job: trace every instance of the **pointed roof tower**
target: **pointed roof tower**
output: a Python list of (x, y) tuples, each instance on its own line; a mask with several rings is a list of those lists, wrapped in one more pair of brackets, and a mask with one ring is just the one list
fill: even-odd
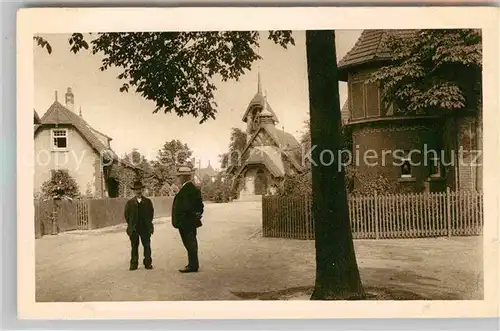
[(279, 122), (277, 117), (276, 115), (267, 101), (264, 97), (262, 91), (262, 85), (260, 71), (258, 74), (258, 81), (257, 92), (252, 99), (249, 104), (243, 116), (242, 120), (243, 122), (247, 122), (248, 115), (251, 109), (255, 107), (260, 107), (258, 108), (264, 109), (266, 106), (268, 110), (272, 115), (273, 119), (275, 122)]
[(269, 109), (267, 101), (267, 95), (265, 95), (263, 96), (265, 103), (264, 101), (264, 106), (262, 111), (259, 115), (261, 124), (270, 124), (275, 125), (275, 123), (274, 116)]

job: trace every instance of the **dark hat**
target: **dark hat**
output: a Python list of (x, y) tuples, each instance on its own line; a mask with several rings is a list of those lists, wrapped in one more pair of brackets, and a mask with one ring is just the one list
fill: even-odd
[(180, 166), (177, 170), (177, 176), (190, 175), (194, 174), (193, 173), (192, 169), (188, 166)]
[(140, 180), (136, 180), (138, 181), (134, 181), (133, 186), (132, 184), (131, 189), (135, 190), (136, 189), (141, 189), (145, 187)]

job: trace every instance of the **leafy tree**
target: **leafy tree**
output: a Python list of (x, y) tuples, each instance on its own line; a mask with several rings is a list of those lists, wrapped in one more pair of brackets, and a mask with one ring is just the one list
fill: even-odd
[[(150, 163), (137, 149), (133, 149), (130, 153), (125, 154), (122, 158), (125, 163), (116, 165), (111, 175), (116, 178), (119, 183), (119, 190), (120, 196), (124, 196), (126, 192), (130, 192), (129, 188), (135, 180), (141, 180), (150, 193), (154, 193), (154, 182), (152, 176), (152, 171)], [(131, 166), (137, 167), (132, 169)]]
[(312, 183), (311, 170), (309, 169), (301, 174), (293, 175), (286, 175), (282, 182), (278, 185), (278, 189), (277, 194), (284, 197), (295, 197), (303, 195), (312, 195)]
[[(417, 30), (412, 34), (395, 33), (387, 42), (388, 51), (392, 54), (392, 61), (375, 72), (371, 78), (372, 82), (380, 82), (382, 101), (387, 105), (395, 105), (395, 111), (414, 113), (423, 112), (432, 112), (445, 116), (445, 125), (443, 129), (445, 158), (449, 160), (454, 156), (455, 165), (459, 163), (459, 156), (457, 152), (459, 148), (458, 127), (458, 118), (469, 111), (474, 112), (478, 111), (480, 122), (482, 117), (482, 92), (481, 88), (482, 62), (482, 40), (481, 31), (476, 29), (428, 29), (426, 30)], [(449, 167), (447, 171), (451, 174), (456, 171), (456, 167)]]
[(76, 182), (69, 174), (66, 170), (56, 170), (52, 172), (51, 179), (43, 183), (41, 189), (41, 195), (43, 199), (67, 199), (65, 198), (73, 199), (79, 197), (80, 195), (78, 184)]
[(237, 165), (244, 160), (239, 160), (239, 158), (243, 156), (242, 153), (246, 146), (247, 142), (247, 134), (242, 130), (238, 128), (232, 128), (231, 131), (229, 147), (229, 152), (224, 154), (220, 155), (221, 163), (221, 168), (225, 168), (231, 165)]
[[(146, 99), (156, 103), (155, 112), (175, 112), (178, 116), (189, 115), (200, 118), (200, 123), (215, 117), (216, 109), (213, 93), (215, 89), (213, 78), (217, 76), (224, 81), (231, 79), (236, 80), (260, 58), (256, 51), (259, 45), (259, 32), (236, 32), (104, 33), (100, 33), (90, 42), (93, 53), (103, 55), (101, 70), (105, 70), (113, 66), (122, 69), (117, 78), (124, 81), (121, 91), (127, 91), (132, 87)], [(337, 173), (336, 167), (312, 166), (313, 210), (316, 227), (316, 284), (312, 299), (349, 299), (362, 297), (363, 293), (354, 252), (342, 172)], [(340, 148), (340, 111), (338, 91), (338, 81), (335, 55), (334, 36), (333, 31), (307, 31), (306, 36), (311, 124), (312, 129), (311, 142), (319, 147), (313, 153), (313, 158), (319, 161), (319, 150), (326, 148), (335, 151)], [(290, 31), (271, 31), (267, 37), (285, 48), (295, 42)], [(73, 53), (90, 46), (81, 34), (73, 34), (70, 41)]]
[(342, 148), (341, 123), (338, 82), (339, 81), (335, 47), (335, 32), (326, 31), (306, 31), (306, 43), (308, 74), (311, 134), (311, 144), (316, 147), (312, 152), (312, 160), (316, 161), (312, 166), (312, 190), (313, 194), (312, 205), (315, 225), (316, 269), (316, 284), (311, 300), (361, 299), (365, 297), (356, 260), (350, 224), (344, 174), (343, 167), (338, 171), (339, 160), (335, 157), (333, 164), (327, 166), (321, 163), (321, 151), (326, 150), (334, 151), (334, 155), (338, 155), (338, 151)]
[[(69, 40), (73, 53), (90, 48), (93, 54), (99, 54), (103, 56), (100, 70), (104, 71), (111, 67), (116, 67), (122, 69), (117, 78), (123, 81), (120, 91), (125, 92), (132, 88), (144, 98), (155, 102), (156, 106), (154, 112), (175, 112), (178, 116), (191, 115), (196, 118), (200, 117), (200, 123), (215, 117), (217, 105), (214, 100), (214, 92), (216, 88), (213, 78), (217, 76), (224, 81), (232, 79), (237, 80), (246, 70), (250, 70), (252, 63), (261, 58), (257, 52), (259, 44), (259, 33), (255, 31), (220, 31), (216, 32), (163, 32), (99, 33), (89, 43), (81, 33), (74, 33)], [(295, 44), (290, 31), (271, 31), (267, 37), (285, 48), (290, 44)], [(51, 53), (50, 44), (40, 36), (35, 36), (35, 41)]]
[(230, 201), (231, 193), (230, 195), (231, 184), (229, 180), (226, 180), (226, 178), (220, 175), (213, 180), (207, 177), (203, 179), (201, 183), (200, 182), (200, 187), (202, 194), (203, 199), (207, 201), (211, 201), (217, 203), (224, 203)]
[(398, 33), (392, 35), (387, 42), (387, 48), (392, 57), (392, 61), (375, 72), (370, 80), (380, 82), (383, 102), (387, 104), (395, 104), (397, 109), (413, 112), (430, 110), (445, 111), (471, 109), (475, 110), (480, 108), (481, 100), (481, 88), (482, 54), (481, 31), (474, 29), (427, 29), (404, 34)]
[(304, 120), (304, 126), (303, 130), (301, 134), (300, 141), (301, 145), (305, 146), (306, 147), (310, 147), (311, 141), (310, 137), (311, 132), (310, 127), (310, 120), (306, 120), (305, 122)]
[(187, 164), (191, 159), (193, 153), (186, 144), (176, 139), (165, 142), (162, 148), (158, 151), (158, 155), (156, 160), (152, 162), (152, 173), (151, 178), (152, 186), (158, 191), (167, 184), (171, 186), (171, 185), (175, 184), (176, 176), (176, 172), (179, 165)]

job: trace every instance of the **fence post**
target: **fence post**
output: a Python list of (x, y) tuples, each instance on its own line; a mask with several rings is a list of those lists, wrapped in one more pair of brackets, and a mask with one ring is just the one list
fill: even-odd
[(446, 192), (446, 198), (447, 216), (447, 224), (448, 238), (451, 238), (452, 233), (451, 220), (451, 208), (450, 193), (450, 189), (451, 188), (447, 187)]
[(306, 235), (305, 233), (306, 239), (310, 239), (309, 234), (309, 207), (308, 194), (304, 195), (304, 201), (305, 209), (304, 207), (305, 215), (305, 229)]
[(85, 199), (87, 200), (84, 200), (87, 206), (87, 230), (91, 230), (92, 228), (92, 222), (91, 211), (91, 207), (92, 203), (90, 202), (93, 200), (89, 199)]
[(374, 194), (375, 213), (375, 239), (379, 239), (379, 223), (378, 206), (378, 198), (377, 191), (375, 191)]

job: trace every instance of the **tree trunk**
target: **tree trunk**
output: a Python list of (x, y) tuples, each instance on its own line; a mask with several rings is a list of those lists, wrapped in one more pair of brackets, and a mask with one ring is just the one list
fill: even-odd
[(364, 298), (364, 293), (356, 260), (349, 218), (347, 198), (344, 179), (344, 169), (339, 170), (339, 161), (337, 157), (342, 146), (340, 109), (338, 83), (338, 73), (335, 50), (335, 36), (333, 31), (306, 31), (307, 62), (308, 70), (311, 135), (312, 147), (316, 146), (312, 153), (312, 182), (313, 198), (312, 205), (315, 224), (316, 270), (316, 277), (315, 288), (310, 300), (351, 300)]

